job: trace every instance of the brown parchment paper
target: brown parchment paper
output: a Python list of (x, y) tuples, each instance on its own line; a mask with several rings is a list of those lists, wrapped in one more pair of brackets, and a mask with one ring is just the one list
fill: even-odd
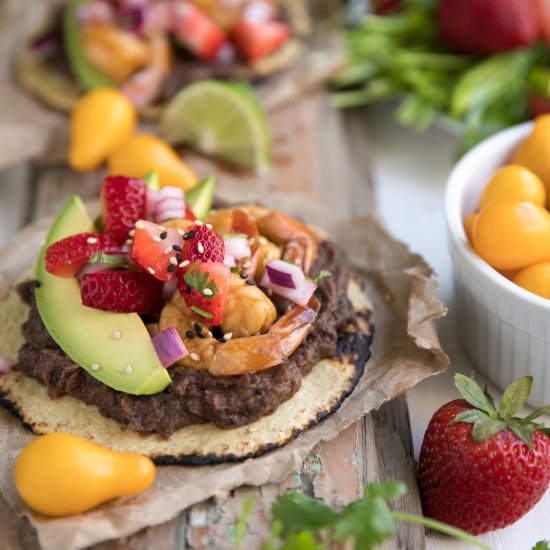
[[(343, 429), (367, 413), (428, 377), (444, 370), (449, 362), (439, 345), (434, 321), (445, 313), (445, 309), (436, 296), (436, 282), (430, 278), (431, 271), (422, 258), (409, 252), (405, 246), (392, 238), (374, 213), (349, 220), (331, 220), (328, 212), (318, 209), (309, 213), (314, 222), (320, 222), (343, 247), (364, 277), (366, 291), (374, 305), (375, 338), (372, 357), (367, 364), (364, 375), (353, 393), (344, 403), (339, 411), (283, 448), (244, 463), (195, 467), (169, 466), (158, 467), (156, 482), (148, 491), (136, 497), (115, 500), (79, 516), (55, 519), (46, 518), (29, 510), (18, 497), (13, 483), (13, 464), (21, 448), (34, 438), (8, 412), (0, 410), (0, 491), (7, 502), (16, 513), (27, 517), (36, 530), (40, 545), (47, 550), (83, 548), (100, 541), (126, 536), (143, 528), (168, 521), (184, 509), (209, 497), (223, 495), (233, 488), (243, 485), (260, 485), (280, 482), (294, 469), (299, 467), (312, 448), (321, 441), (331, 440)], [(0, 297), (6, 292), (15, 277), (32, 264), (51, 219), (30, 226), (13, 239), (0, 253)], [(298, 207), (290, 199), (280, 198), (277, 207), (284, 203), (292, 211)], [(225, 191), (235, 200), (235, 189)]]

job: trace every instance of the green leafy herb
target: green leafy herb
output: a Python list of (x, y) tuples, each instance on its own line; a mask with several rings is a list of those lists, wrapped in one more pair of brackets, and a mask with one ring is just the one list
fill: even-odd
[(101, 263), (99, 264), (122, 265), (129, 265), (129, 261), (125, 258), (119, 255), (111, 255), (99, 252), (95, 254), (89, 259), (87, 263), (92, 264)]
[(191, 310), (199, 315), (208, 319), (212, 319), (215, 315), (202, 309), (196, 306), (191, 306)]
[(547, 540), (543, 540), (538, 542), (532, 548), (531, 550), (550, 550), (550, 542)]
[(231, 273), (238, 274), (240, 273), (239, 268), (235, 267), (233, 267), (230, 269)]
[(325, 279), (332, 276), (332, 272), (328, 270), (321, 270), (316, 278), (308, 277), (309, 279), (317, 284), (321, 282)]
[(243, 503), (241, 514), (237, 521), (235, 525), (235, 529), (234, 533), (235, 539), (235, 545), (238, 550), (240, 550), (248, 525), (248, 519), (253, 508), (256, 500), (256, 496), (251, 496), (246, 499)]
[[(203, 294), (208, 300), (212, 300), (218, 293), (218, 289), (214, 281), (212, 280), (208, 282), (210, 275), (209, 271), (202, 273), (197, 267), (200, 261), (196, 260), (185, 274), (184, 279), (188, 286)], [(209, 289), (212, 293), (208, 295), (204, 295), (204, 289)]]
[(390, 481), (383, 483), (371, 483), (366, 486), (364, 498), (356, 501), (339, 511), (334, 510), (323, 501), (309, 497), (295, 490), (278, 496), (272, 507), (273, 524), (270, 540), (262, 546), (262, 550), (325, 550), (332, 547), (335, 542), (345, 545), (351, 542), (355, 548), (370, 550), (392, 537), (396, 530), (395, 520), (407, 521), (425, 526), (453, 536), (483, 550), (490, 550), (490, 548), (468, 533), (431, 519), (393, 511), (388, 507), (388, 501), (394, 500), (406, 494), (406, 487), (401, 482)]

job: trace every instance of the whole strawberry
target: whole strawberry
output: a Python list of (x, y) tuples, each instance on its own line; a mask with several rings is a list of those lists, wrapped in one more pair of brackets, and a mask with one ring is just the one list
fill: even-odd
[(472, 54), (491, 54), (529, 46), (538, 38), (541, 28), (537, 0), (441, 0), (438, 7), (438, 28), (441, 39), (453, 49), (458, 52)]
[(550, 483), (550, 429), (534, 422), (535, 418), (550, 411), (550, 405), (538, 410), (523, 419), (514, 416), (524, 407), (534, 379), (524, 376), (511, 384), (504, 394), (497, 410), (490, 395), (484, 391), (470, 378), (457, 374), (454, 383), (464, 398), (443, 405), (433, 416), (424, 437), (419, 460), (419, 482), (424, 514), (435, 519), (455, 526), (476, 535), (510, 525), (527, 513), (543, 496)]

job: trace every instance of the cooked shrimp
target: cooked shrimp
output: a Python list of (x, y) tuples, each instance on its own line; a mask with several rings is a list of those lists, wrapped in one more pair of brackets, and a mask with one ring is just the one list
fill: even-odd
[(254, 276), (254, 280), (260, 281), (265, 271), (265, 264), (270, 261), (280, 259), (282, 255), (281, 249), (276, 245), (261, 236), (255, 264)]
[(257, 287), (249, 285), (237, 274), (232, 274), (229, 293), (225, 307), (223, 320), (221, 326), (223, 333), (232, 333), (233, 337), (247, 337), (258, 333), (264, 334), (275, 321), (277, 315), (275, 307), (267, 295)]
[[(301, 343), (309, 332), (316, 317), (319, 305), (316, 299), (312, 299), (308, 307), (297, 306), (284, 315), (268, 329), (265, 334), (231, 338), (224, 342), (211, 336), (211, 326), (202, 322), (202, 333), (204, 338), (197, 337), (189, 338), (188, 331), (194, 332), (194, 318), (180, 293), (176, 292), (171, 300), (162, 311), (159, 327), (162, 330), (172, 326), (177, 329), (190, 354), (176, 364), (182, 366), (205, 370), (217, 376), (233, 376), (266, 369), (277, 365), (285, 361)], [(246, 303), (241, 305), (246, 308)]]
[(257, 222), (261, 234), (271, 241), (284, 247), (283, 259), (287, 259), (301, 266), (306, 274), (309, 272), (317, 255), (317, 245), (318, 239), (308, 227), (296, 219), (280, 211), (272, 210), (266, 215), (259, 218)]
[(149, 39), (150, 55), (149, 63), (146, 67), (132, 75), (122, 86), (122, 91), (135, 106), (140, 107), (151, 104), (158, 97), (162, 85), (170, 70), (172, 62), (170, 45), (167, 36), (162, 32), (156, 31), (150, 33)]

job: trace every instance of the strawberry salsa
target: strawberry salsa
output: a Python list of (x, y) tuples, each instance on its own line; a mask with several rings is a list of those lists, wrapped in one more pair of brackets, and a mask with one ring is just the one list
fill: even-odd
[[(150, 191), (142, 180), (119, 177), (106, 178), (102, 191), (102, 213), (96, 224), (105, 231), (73, 235), (51, 244), (45, 252), (46, 271), (58, 277), (79, 279), (82, 304), (88, 308), (111, 312), (139, 314), (149, 329), (160, 363), (167, 368), (171, 382), (164, 390), (148, 395), (131, 395), (95, 377), (96, 370), (104, 370), (106, 365), (92, 364), (90, 370), (81, 369), (49, 335), (36, 308), (33, 285), (27, 284), (20, 289), (23, 297), (31, 306), (31, 313), (22, 331), (26, 341), (19, 354), (18, 370), (46, 385), (51, 398), (67, 394), (99, 407), (101, 413), (139, 432), (157, 432), (168, 438), (175, 430), (195, 423), (212, 422), (225, 429), (246, 424), (271, 413), (300, 388), (302, 379), (320, 359), (333, 357), (353, 342), (344, 336), (358, 322), (346, 291), (351, 272), (347, 261), (332, 243), (319, 240), (306, 226), (281, 212), (248, 205), (212, 211), (204, 221), (184, 217), (190, 204), (171, 204), (181, 215), (159, 224), (141, 217), (147, 209)], [(282, 242), (281, 222), (291, 227), (292, 242)], [(120, 331), (113, 331), (113, 338), (120, 338)], [(126, 196), (119, 190), (131, 188)]]

